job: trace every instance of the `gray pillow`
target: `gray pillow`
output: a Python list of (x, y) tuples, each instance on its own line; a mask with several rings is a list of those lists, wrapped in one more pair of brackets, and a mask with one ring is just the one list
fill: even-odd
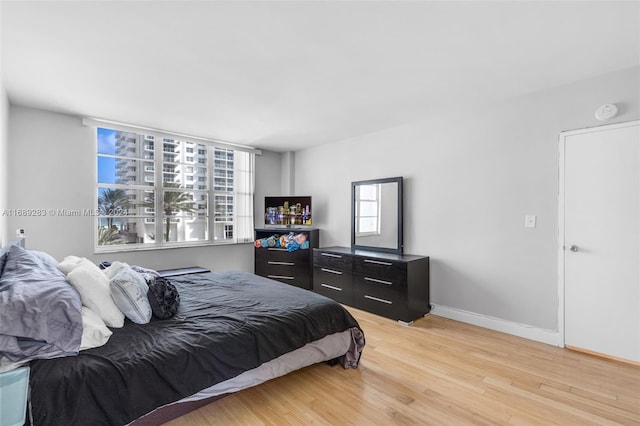
[(0, 352), (13, 361), (27, 361), (33, 359), (51, 358), (78, 354), (82, 333), (81, 302), (79, 294), (66, 280), (64, 275), (54, 267), (45, 263), (30, 251), (13, 244), (7, 254), (3, 273), (0, 280)]
[(14, 246), (22, 246), (24, 238), (21, 237), (14, 240), (10, 243), (4, 247), (0, 248), (0, 275), (1, 277), (4, 269), (4, 268), (8, 255), (9, 250)]
[(7, 246), (0, 249), (0, 278), (2, 275), (8, 254), (9, 246)]
[(57, 269), (57, 265), (58, 263), (56, 259), (47, 253), (42, 251), (33, 250), (29, 250), (31, 254), (35, 256), (38, 260), (39, 259), (42, 264), (51, 268), (52, 269)]
[(129, 267), (126, 267), (117, 272), (110, 282), (111, 292), (111, 296), (116, 305), (122, 312), (125, 316), (135, 323), (140, 324), (145, 324), (149, 322), (152, 315), (152, 311), (147, 296), (149, 288), (145, 280), (142, 275), (136, 272)]
[(148, 274), (154, 276), (160, 276), (160, 274), (155, 270), (134, 265), (134, 266), (130, 267), (135, 271), (142, 274)]

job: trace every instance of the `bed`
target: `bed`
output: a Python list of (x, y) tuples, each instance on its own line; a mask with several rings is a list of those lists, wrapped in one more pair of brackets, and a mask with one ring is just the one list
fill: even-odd
[(364, 345), (364, 336), (356, 320), (340, 304), (315, 293), (245, 272), (230, 271), (189, 274), (169, 278), (180, 295), (180, 306), (175, 316), (165, 319), (153, 318), (148, 324), (137, 324), (127, 320), (122, 328), (114, 328), (108, 342), (102, 346), (81, 351), (76, 355), (30, 361), (30, 422), (35, 425), (132, 425), (159, 424), (223, 396), (318, 362), (328, 362), (348, 368), (357, 367)]

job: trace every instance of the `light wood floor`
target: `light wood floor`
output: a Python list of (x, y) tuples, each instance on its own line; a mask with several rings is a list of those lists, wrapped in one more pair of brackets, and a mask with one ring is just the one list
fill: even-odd
[(410, 327), (364, 312), (348, 308), (358, 320), (365, 333), (367, 343), (358, 369), (345, 370), (339, 366), (316, 365), (229, 396), (171, 422), (170, 426), (227, 425), (278, 425), (282, 424), (347, 425), (403, 424), (440, 425), (528, 425), (537, 424), (582, 425), (640, 425), (640, 367), (625, 364), (559, 348), (435, 316), (420, 319)]

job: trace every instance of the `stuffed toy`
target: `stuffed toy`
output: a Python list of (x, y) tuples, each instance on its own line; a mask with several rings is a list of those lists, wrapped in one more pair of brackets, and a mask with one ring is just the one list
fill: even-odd
[(302, 245), (307, 239), (307, 235), (304, 233), (299, 233), (293, 237), (293, 240), (300, 245)]

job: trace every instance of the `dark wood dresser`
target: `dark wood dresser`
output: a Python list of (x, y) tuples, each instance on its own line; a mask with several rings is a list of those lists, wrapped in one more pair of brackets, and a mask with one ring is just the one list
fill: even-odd
[(402, 255), (353, 249), (346, 247), (313, 248), (313, 287), (314, 291), (334, 299), (338, 302), (409, 324), (428, 313), (431, 309), (429, 295), (429, 257), (413, 255)]
[(319, 246), (319, 229), (281, 228), (255, 229), (255, 241), (286, 235), (293, 233), (294, 235), (305, 234), (308, 247), (303, 246), (295, 250), (291, 250), (281, 246), (272, 246), (260, 247), (256, 245), (254, 249), (255, 253), (255, 274), (306, 289), (312, 290), (313, 274), (312, 264), (313, 250)]

